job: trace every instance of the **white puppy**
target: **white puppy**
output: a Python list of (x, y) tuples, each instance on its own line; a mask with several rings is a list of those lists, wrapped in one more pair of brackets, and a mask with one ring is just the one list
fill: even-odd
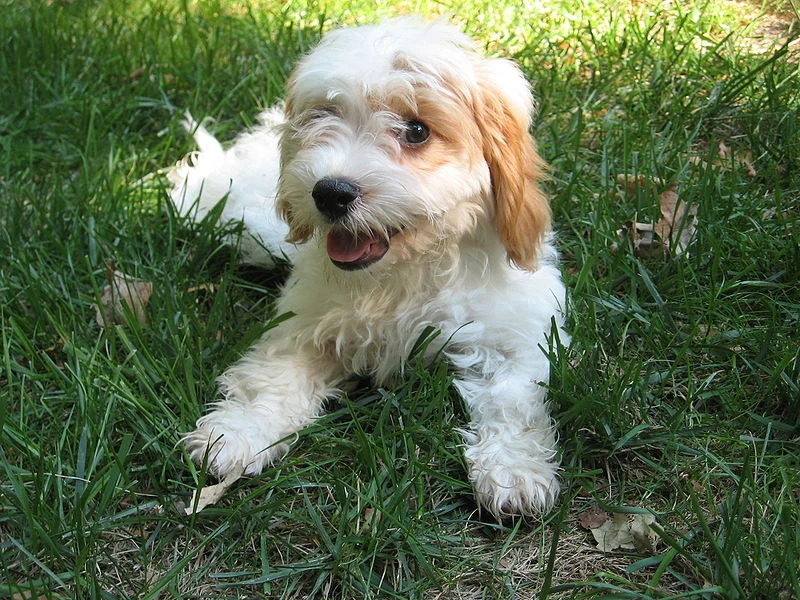
[(272, 330), (219, 378), (223, 397), (184, 440), (192, 458), (221, 477), (240, 467), (255, 475), (288, 451), (288, 439), (320, 414), (325, 399), (336, 396), (352, 375), (369, 375), (380, 385), (396, 374), (427, 327), (437, 328), (448, 343), (444, 353), (456, 372), (455, 384), (470, 411), (471, 421), (464, 432), (465, 456), (478, 501), (495, 515), (540, 514), (551, 507), (558, 493), (556, 440), (543, 386), (549, 378), (548, 338), (554, 325), (563, 344), (569, 339), (562, 330), (565, 295), (549, 233), (551, 211), (538, 183), (544, 167), (529, 132), (533, 107), (530, 89), (519, 69), (509, 61), (482, 57), (468, 38), (450, 25), (402, 19), (379, 25), (332, 31), (298, 66), (288, 81), (284, 115), (274, 109), (262, 115), (262, 123), (226, 150), (201, 126), (194, 134), (201, 151), (172, 171), (172, 198), (181, 211), (201, 216), (224, 198), (223, 220), (242, 220), (248, 234), (243, 242), (244, 260), (270, 264), (270, 253), (287, 256), (295, 265), (275, 310), (294, 315)]

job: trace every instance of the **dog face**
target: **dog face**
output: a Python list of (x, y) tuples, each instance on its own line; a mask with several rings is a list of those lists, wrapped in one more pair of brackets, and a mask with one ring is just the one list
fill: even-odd
[(528, 130), (533, 107), (530, 90), (520, 71), (511, 62), (480, 57), (470, 40), (453, 27), (440, 23), (422, 25), (412, 20), (395, 20), (382, 25), (333, 31), (300, 63), (288, 82), (285, 125), (281, 137), (281, 172), (277, 206), (290, 228), (290, 241), (303, 242), (316, 235), (324, 236), (329, 260), (344, 271), (377, 270), (400, 261), (408, 261), (463, 238), (482, 224), (491, 221), (512, 262), (523, 268), (535, 269), (536, 251), (550, 222), (549, 206), (537, 185), (543, 166)]

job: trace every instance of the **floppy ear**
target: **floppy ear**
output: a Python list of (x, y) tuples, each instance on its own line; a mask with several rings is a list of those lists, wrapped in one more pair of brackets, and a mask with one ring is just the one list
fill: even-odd
[(548, 201), (538, 183), (546, 167), (537, 151), (535, 142), (529, 132), (533, 103), (530, 88), (519, 69), (511, 62), (501, 59), (487, 59), (478, 64), (478, 81), (479, 91), (476, 109), (476, 120), (482, 136), (483, 152), (491, 176), (496, 227), (500, 238), (512, 263), (523, 269), (535, 270), (537, 254), (545, 234), (550, 228), (551, 215)]
[[(294, 128), (292, 121), (295, 115), (293, 95), (295, 76), (293, 73), (287, 83), (287, 97), (284, 107), (284, 121), (279, 127), (279, 137), (281, 174), (290, 157), (297, 152), (297, 144), (294, 139)], [(300, 223), (293, 213), (291, 206), (287, 199), (286, 181), (280, 176), (278, 182), (276, 205), (279, 216), (290, 226), (286, 241), (290, 243), (303, 243), (309, 240), (313, 233), (313, 228)]]
[[(286, 241), (290, 243), (300, 244), (309, 240), (313, 233), (313, 229), (300, 223), (295, 217), (290, 204), (286, 199), (285, 184), (282, 177), (278, 180), (278, 188), (276, 206), (279, 216), (289, 225), (289, 231), (286, 237)], [(285, 132), (281, 135), (287, 135)]]
[(314, 232), (311, 228), (299, 225), (297, 221), (293, 216), (291, 209), (288, 203), (279, 196), (277, 202), (277, 209), (280, 216), (289, 226), (289, 231), (286, 237), (286, 242), (297, 244), (301, 244), (309, 240)]

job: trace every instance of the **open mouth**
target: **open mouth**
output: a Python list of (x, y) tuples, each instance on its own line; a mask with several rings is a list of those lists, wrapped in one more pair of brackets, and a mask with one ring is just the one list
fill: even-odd
[(387, 237), (372, 232), (362, 233), (357, 236), (350, 232), (340, 228), (335, 227), (327, 235), (327, 253), (334, 265), (341, 269), (350, 271), (363, 269), (379, 261), (389, 249), (390, 243)]

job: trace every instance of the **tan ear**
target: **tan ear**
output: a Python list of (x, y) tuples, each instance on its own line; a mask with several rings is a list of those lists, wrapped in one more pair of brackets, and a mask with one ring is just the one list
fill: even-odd
[[(278, 181), (276, 205), (278, 213), (289, 226), (289, 231), (285, 240), (290, 243), (303, 243), (309, 240), (313, 234), (313, 228), (300, 224), (293, 214), (290, 203), (286, 200), (285, 183), (282, 177)], [(287, 83), (287, 96), (284, 106), (284, 123), (280, 125), (280, 159), (282, 172), (289, 156), (297, 151), (296, 144), (293, 140), (293, 131), (291, 123), (295, 115), (293, 97), (295, 75), (292, 74)]]
[[(289, 225), (289, 231), (285, 240), (290, 243), (302, 243), (308, 241), (313, 233), (313, 228), (301, 224), (294, 216), (291, 205), (287, 200), (285, 196), (285, 185), (283, 178), (279, 178), (276, 204), (276, 208), (279, 215)], [(282, 151), (281, 161), (283, 162), (285, 158)], [(286, 135), (286, 128), (284, 127), (282, 135)]]
[(529, 132), (533, 103), (530, 89), (521, 72), (513, 63), (500, 59), (487, 59), (478, 66), (479, 99), (476, 108), (476, 120), (482, 136), (484, 157), (489, 167), (492, 183), (496, 227), (501, 241), (505, 246), (510, 262), (526, 270), (536, 270), (537, 254), (545, 234), (550, 229), (551, 217), (549, 203), (539, 184), (546, 167), (537, 150), (535, 142)]
[(289, 231), (286, 237), (286, 242), (299, 244), (308, 241), (311, 237), (313, 233), (313, 229), (305, 226), (301, 226), (293, 216), (289, 203), (282, 199), (279, 193), (276, 205), (278, 212), (281, 217), (289, 226)]

